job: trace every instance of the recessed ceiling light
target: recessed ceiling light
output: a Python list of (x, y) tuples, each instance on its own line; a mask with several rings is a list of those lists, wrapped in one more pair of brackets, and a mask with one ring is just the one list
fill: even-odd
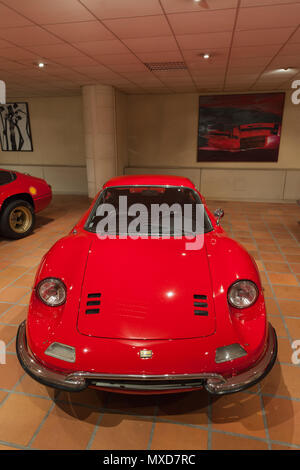
[(206, 53), (204, 55), (203, 53), (203, 58), (207, 60), (208, 59), (210, 58), (210, 54)]
[(203, 1), (201, 0), (194, 0), (195, 3), (201, 3)]
[(37, 66), (40, 68), (44, 68), (45, 67), (45, 63), (43, 62), (38, 62)]

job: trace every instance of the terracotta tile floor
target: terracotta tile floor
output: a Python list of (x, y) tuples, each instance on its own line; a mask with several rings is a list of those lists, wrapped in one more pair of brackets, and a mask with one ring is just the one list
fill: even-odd
[(21, 241), (8, 241), (0, 238), (0, 339), (7, 342), (7, 364), (0, 367), (0, 449), (193, 449), (300, 449), (300, 366), (292, 364), (292, 342), (300, 338), (300, 223), (300, 210), (295, 204), (275, 204), (209, 201), (210, 208), (224, 207), (225, 213), (223, 225), (229, 234), (246, 246), (256, 259), (264, 286), (269, 319), (277, 329), (280, 344), (279, 359), (269, 376), (263, 382), (247, 391), (224, 397), (211, 397), (205, 391), (165, 396), (136, 396), (112, 394), (88, 390), (80, 394), (58, 392), (40, 385), (24, 374), (17, 361), (14, 347), (17, 325), (25, 318), (30, 291), (36, 269), (41, 257), (56, 240), (68, 232), (89, 204), (86, 197), (61, 196), (54, 198), (52, 205), (37, 218), (37, 226), (33, 235)]

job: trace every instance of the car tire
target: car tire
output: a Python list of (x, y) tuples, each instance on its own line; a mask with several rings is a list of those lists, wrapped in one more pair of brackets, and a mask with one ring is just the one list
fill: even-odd
[(35, 223), (35, 215), (33, 206), (29, 202), (20, 199), (9, 202), (4, 207), (1, 213), (0, 218), (0, 232), (3, 237), (13, 239), (20, 239), (25, 237), (29, 235), (33, 231)]

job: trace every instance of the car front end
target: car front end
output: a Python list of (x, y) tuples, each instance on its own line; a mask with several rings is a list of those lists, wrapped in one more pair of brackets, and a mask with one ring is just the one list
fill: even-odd
[[(116, 236), (101, 238), (92, 228), (97, 217), (92, 208), (81, 220), (70, 234), (57, 242), (44, 257), (38, 270), (31, 298), (27, 320), (20, 325), (17, 338), (17, 352), (20, 363), (28, 374), (41, 383), (62, 390), (79, 391), (89, 387), (126, 393), (171, 393), (204, 388), (212, 394), (233, 393), (252, 386), (259, 381), (271, 370), (277, 355), (277, 343), (275, 329), (267, 322), (263, 291), (255, 261), (240, 244), (229, 238), (209, 212), (200, 247), (191, 250), (186, 237), (123, 237), (119, 232)], [(133, 199), (140, 196), (141, 191), (145, 191), (145, 197), (163, 197), (163, 187), (147, 189), (136, 187), (128, 189)], [(194, 197), (195, 191), (183, 193), (182, 188), (175, 187), (171, 195), (176, 191), (176, 197)], [(110, 188), (104, 195), (104, 199), (113, 197), (114, 190)]]

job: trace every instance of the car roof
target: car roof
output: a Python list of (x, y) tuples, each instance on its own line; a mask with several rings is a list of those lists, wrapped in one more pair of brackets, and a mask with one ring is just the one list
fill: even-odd
[(156, 175), (146, 174), (144, 175), (131, 175), (116, 177), (111, 179), (104, 184), (103, 188), (118, 186), (146, 185), (174, 186), (181, 186), (193, 189), (195, 189), (195, 185), (192, 181), (185, 177), (170, 175)]

